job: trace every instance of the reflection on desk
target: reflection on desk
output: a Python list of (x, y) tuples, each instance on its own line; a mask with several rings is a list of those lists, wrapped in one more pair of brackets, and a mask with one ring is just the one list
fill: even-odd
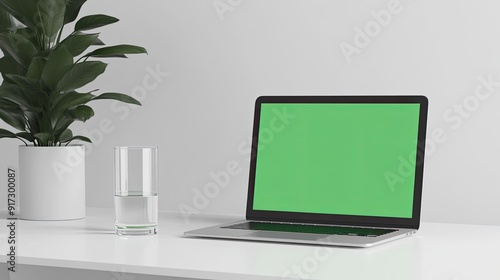
[[(196, 216), (187, 224), (179, 213), (160, 213), (159, 234), (154, 236), (118, 236), (113, 233), (113, 209), (88, 208), (86, 219), (77, 221), (49, 222), (18, 221), (18, 263), (28, 265), (110, 271), (200, 279), (225, 279), (229, 280), (264, 279), (345, 279), (398, 280), (429, 279), (434, 280), (500, 279), (500, 269), (497, 263), (500, 250), (500, 227), (429, 223), (423, 223), (419, 232), (413, 236), (372, 248), (347, 248), (199, 238), (190, 238), (182, 236), (185, 231), (212, 225), (221, 224), (241, 219), (233, 216)], [(4, 225), (0, 231), (0, 261), (5, 263), (7, 250), (6, 229)]]

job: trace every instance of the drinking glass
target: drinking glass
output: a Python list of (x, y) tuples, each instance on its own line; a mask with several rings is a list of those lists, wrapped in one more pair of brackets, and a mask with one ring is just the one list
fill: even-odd
[(119, 235), (141, 235), (156, 234), (158, 225), (158, 147), (115, 147), (114, 152), (114, 176), (115, 194), (114, 198), (115, 208), (115, 232)]

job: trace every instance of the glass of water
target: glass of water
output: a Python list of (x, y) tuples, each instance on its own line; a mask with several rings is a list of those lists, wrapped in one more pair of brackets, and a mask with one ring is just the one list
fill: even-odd
[(114, 176), (115, 194), (114, 198), (115, 208), (115, 232), (119, 235), (141, 235), (156, 234), (158, 225), (158, 147), (115, 147), (114, 152)]

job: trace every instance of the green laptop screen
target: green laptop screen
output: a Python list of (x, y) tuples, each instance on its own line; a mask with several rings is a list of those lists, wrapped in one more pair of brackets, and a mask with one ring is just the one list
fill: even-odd
[(255, 177), (253, 210), (331, 214), (407, 218), (412, 218), (416, 156), (420, 104), (340, 103), (263, 103), (261, 107)]

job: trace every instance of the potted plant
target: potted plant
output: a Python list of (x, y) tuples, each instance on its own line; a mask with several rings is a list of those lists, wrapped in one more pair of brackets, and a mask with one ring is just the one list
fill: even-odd
[[(107, 64), (98, 60), (102, 58), (125, 58), (127, 54), (141, 54), (147, 52), (143, 47), (128, 45), (104, 46), (97, 33), (89, 31), (117, 22), (117, 18), (105, 15), (91, 15), (80, 18), (71, 31), (65, 27), (76, 20), (85, 0), (0, 0), (0, 48), (4, 55), (0, 59), (0, 72), (3, 78), (0, 88), (0, 118), (17, 132), (0, 128), (0, 138), (17, 138), (27, 145), (19, 147), (20, 188), (20, 198), (21, 218), (36, 220), (62, 220), (83, 218), (85, 214), (85, 169), (83, 145), (68, 145), (76, 140), (90, 142), (90, 138), (80, 135), (74, 135), (69, 127), (75, 121), (86, 121), (95, 115), (89, 103), (96, 100), (110, 99), (137, 105), (141, 105), (138, 101), (128, 95), (117, 93), (96, 94), (96, 90), (89, 92), (76, 91), (92, 82), (105, 71)], [(63, 38), (63, 30), (70, 34)]]

